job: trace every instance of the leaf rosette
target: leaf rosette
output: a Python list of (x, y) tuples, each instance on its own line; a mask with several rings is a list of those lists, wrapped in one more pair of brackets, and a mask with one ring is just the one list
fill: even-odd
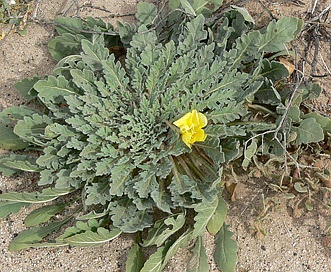
[[(267, 52), (282, 54), (285, 44), (294, 39), (302, 27), (302, 20), (284, 17), (277, 22), (271, 22), (264, 31), (253, 30), (254, 21), (244, 9), (236, 7), (225, 13), (220, 22), (213, 22), (202, 15), (211, 12), (206, 6), (220, 7), (222, 1), (186, 1), (169, 1), (174, 10), (168, 16), (158, 11), (153, 4), (142, 3), (138, 9), (136, 25), (118, 23), (118, 32), (98, 19), (59, 19), (57, 28), (60, 35), (49, 43), (50, 53), (59, 61), (52, 74), (44, 79), (25, 79), (16, 85), (28, 100), (37, 100), (45, 108), (41, 111), (22, 106), (8, 109), (0, 113), (2, 148), (18, 150), (28, 147), (41, 152), (39, 157), (12, 155), (0, 157), (0, 171), (9, 175), (21, 170), (40, 173), (39, 185), (51, 187), (36, 194), (3, 194), (0, 198), (4, 217), (30, 203), (43, 203), (71, 193), (81, 192), (81, 210), (92, 212), (77, 218), (77, 225), (66, 230), (57, 240), (57, 245), (96, 245), (117, 237), (121, 232), (134, 233), (153, 226), (144, 242), (135, 244), (128, 258), (134, 262), (141, 254), (140, 245), (155, 245), (159, 247), (142, 269), (146, 270), (156, 262), (161, 270), (178, 248), (197, 238), (194, 255), (202, 256), (201, 262), (190, 262), (190, 272), (196, 267), (208, 267), (201, 236), (206, 229), (216, 236), (220, 245), (222, 239), (232, 244), (231, 233), (225, 224), (226, 204), (222, 198), (222, 166), (244, 155), (243, 168), (247, 167), (254, 155), (264, 149), (256, 136), (259, 132), (274, 131), (280, 119), (276, 117), (258, 122), (254, 119), (257, 106), (268, 112), (269, 107), (281, 113), (291, 96), (290, 92), (277, 93), (276, 83), (289, 76), (284, 64), (265, 58)], [(323, 139), (323, 131), (327, 121), (312, 115), (301, 116), (293, 107), (286, 133), (295, 135), (291, 142), (299, 144)], [(36, 223), (30, 215), (28, 222), (30, 226), (46, 222), (54, 215), (64, 210), (64, 206), (47, 206), (34, 214), (49, 212)], [(188, 208), (195, 212), (195, 225), (182, 232)], [(224, 271), (233, 271), (236, 261), (234, 257), (227, 264), (218, 253), (217, 260)], [(270, 140), (266, 144), (270, 153), (278, 152), (277, 146)], [(15, 243), (27, 243), (27, 234), (17, 238)], [(32, 246), (40, 246), (41, 236), (30, 242)], [(168, 241), (176, 231), (181, 231), (178, 239)], [(308, 99), (311, 92), (307, 91), (297, 100)], [(53, 226), (42, 229), (46, 236), (53, 230)], [(154, 221), (157, 213), (162, 215), (160, 221)], [(235, 254), (238, 249), (234, 245), (230, 254)], [(64, 220), (56, 225), (56, 229), (68, 221)], [(36, 236), (39, 228), (28, 232)], [(249, 146), (246, 139), (253, 139)], [(314, 132), (309, 128), (313, 122)], [(144, 265), (139, 261), (139, 269)]]

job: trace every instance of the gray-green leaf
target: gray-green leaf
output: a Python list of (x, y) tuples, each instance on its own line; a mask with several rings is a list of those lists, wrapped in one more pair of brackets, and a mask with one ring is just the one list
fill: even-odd
[(13, 239), (9, 247), (10, 252), (11, 251), (16, 251), (34, 246), (34, 244), (38, 243), (45, 237), (55, 231), (56, 231), (70, 220), (71, 220), (71, 217), (67, 218), (62, 221), (57, 222), (53, 222), (49, 224), (46, 226), (39, 226), (31, 228), (21, 232), (20, 234)]
[(246, 170), (248, 166), (251, 161), (252, 157), (255, 155), (257, 148), (257, 144), (255, 140), (252, 140), (252, 143), (248, 146), (247, 147), (244, 151), (244, 159), (242, 163), (242, 167)]
[(202, 237), (198, 236), (196, 241), (195, 246), (193, 249), (193, 253), (189, 262), (188, 265), (186, 272), (208, 272), (210, 268), (209, 265), (205, 249), (202, 241)]
[(23, 206), (27, 206), (30, 204), (17, 202), (4, 201), (0, 201), (0, 218), (3, 218), (12, 213), (13, 214), (18, 213)]
[(188, 0), (180, 0), (180, 2), (186, 13), (190, 14), (191, 15), (196, 16), (195, 10), (194, 9), (191, 4), (190, 4)]
[(232, 232), (228, 230), (228, 227), (225, 223), (223, 226), (216, 236), (215, 243), (215, 249), (214, 256), (215, 262), (216, 262), (219, 269), (223, 272), (236, 272), (237, 256), (238, 246), (236, 242), (236, 241), (231, 238), (233, 234)]
[(144, 266), (145, 258), (143, 254), (142, 250), (138, 243), (134, 243), (129, 252), (128, 255), (126, 262), (126, 272), (140, 272), (143, 266)]
[(2, 124), (0, 124), (0, 148), (10, 150), (19, 150), (28, 147), (29, 143), (24, 141), (18, 136), (13, 132), (13, 129), (6, 125)]
[(162, 270), (162, 266), (165, 255), (169, 247), (169, 245), (166, 246), (158, 247), (157, 251), (151, 255), (145, 263), (143, 267), (140, 271), (141, 272), (161, 272)]
[(50, 205), (44, 206), (38, 209), (34, 210), (25, 218), (24, 223), (27, 227), (35, 226), (46, 222), (55, 215), (60, 212), (63, 211), (66, 205), (64, 204), (53, 204), (55, 205)]
[(83, 247), (90, 246), (97, 246), (114, 239), (119, 236), (122, 232), (119, 228), (114, 228), (110, 230), (100, 227), (99, 227), (96, 232), (95, 232), (88, 230), (85, 232), (74, 235), (64, 239), (65, 241), (71, 245)]
[(301, 29), (302, 27), (302, 20), (295, 18), (283, 17), (276, 22), (271, 22), (268, 26), (265, 34), (262, 35), (262, 37), (259, 48), (259, 51), (269, 52), (271, 53), (281, 51), (285, 49), (285, 44), (290, 41), (294, 39)]
[(152, 245), (161, 246), (169, 237), (180, 229), (181, 229), (185, 222), (185, 218), (184, 214), (178, 214), (170, 216), (164, 220), (160, 220), (155, 223), (154, 228), (149, 231), (147, 237), (144, 241), (142, 246), (147, 247)]
[(195, 210), (197, 214), (194, 218), (195, 222), (194, 227), (192, 238), (194, 238), (202, 235), (205, 230), (208, 223), (213, 217), (217, 209), (218, 205), (218, 198), (216, 198), (213, 202), (209, 203), (203, 202), (199, 203), (195, 208)]
[(300, 124), (299, 127), (292, 127), (293, 131), (297, 133), (297, 138), (295, 139), (295, 143), (299, 145), (303, 143), (304, 144), (305, 144), (322, 141), (324, 139), (324, 135), (323, 130), (320, 124), (317, 123), (315, 118), (306, 118), (308, 119), (304, 119)]
[(223, 225), (225, 221), (227, 213), (227, 205), (221, 195), (219, 195), (217, 208), (216, 209), (209, 221), (207, 225), (207, 229), (212, 235), (216, 235)]

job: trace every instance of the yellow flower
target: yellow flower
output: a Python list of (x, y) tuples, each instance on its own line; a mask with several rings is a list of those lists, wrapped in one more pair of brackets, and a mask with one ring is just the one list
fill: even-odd
[(196, 111), (197, 110), (193, 110), (193, 111), (186, 114), (183, 117), (172, 123), (179, 128), (182, 135), (182, 139), (185, 144), (190, 148), (191, 148), (191, 144), (195, 143), (197, 141), (203, 141), (206, 139), (207, 135), (202, 128), (206, 126), (207, 124), (207, 119), (205, 115)]

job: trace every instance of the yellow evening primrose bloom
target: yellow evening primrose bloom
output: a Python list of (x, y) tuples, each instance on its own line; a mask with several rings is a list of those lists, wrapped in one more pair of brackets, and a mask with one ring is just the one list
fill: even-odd
[(191, 144), (195, 143), (197, 141), (203, 141), (206, 139), (207, 135), (202, 128), (206, 126), (207, 124), (207, 119), (205, 115), (196, 111), (197, 110), (193, 110), (193, 111), (186, 114), (183, 117), (172, 123), (180, 129), (180, 133), (182, 134), (182, 139), (185, 144), (190, 148), (191, 148)]

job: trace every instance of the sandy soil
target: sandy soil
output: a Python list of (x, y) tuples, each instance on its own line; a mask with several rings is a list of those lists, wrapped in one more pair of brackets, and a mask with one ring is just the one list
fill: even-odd
[[(322, 208), (323, 194), (317, 196), (320, 200), (311, 212), (301, 209), (299, 214), (293, 214), (295, 203), (289, 202), (269, 189), (268, 184), (269, 180), (243, 175), (239, 175), (235, 202), (228, 201), (230, 213), (228, 221), (239, 245), (239, 262), (237, 268), (237, 272), (256, 272), (260, 271), (281, 272), (302, 272), (306, 271), (327, 272), (331, 271), (331, 243), (326, 236), (326, 228), (331, 219), (330, 211)], [(0, 220), (0, 271), (114, 271), (124, 271), (126, 255), (132, 243), (131, 236), (122, 236), (114, 241), (95, 248), (74, 248), (70, 247), (50, 249), (31, 249), (14, 253), (8, 252), (8, 246), (12, 238), (19, 232), (24, 229), (23, 219), (32, 209), (24, 209), (18, 214)], [(52, 25), (35, 22), (29, 22), (27, 35), (23, 36), (13, 33), (0, 43), (0, 110), (13, 105), (18, 105), (26, 103), (13, 87), (15, 82), (28, 76), (49, 74), (55, 64), (47, 50), (47, 41), (55, 34)], [(117, 19), (124, 20), (132, 20), (132, 17), (111, 18), (115, 14), (129, 14), (134, 13), (137, 0), (99, 0), (87, 1), (94, 6), (107, 8), (111, 13), (101, 11), (95, 8), (87, 7), (76, 10), (85, 2), (81, 0), (75, 1), (50, 1), (40, 0), (36, 15), (36, 19), (49, 21), (61, 14), (85, 16), (98, 16), (110, 21)], [(304, 1), (302, 5), (294, 5), (289, 1), (269, 2), (262, 1), (277, 18), (286, 15), (305, 17), (314, 4), (309, 1)], [(4, 192), (30, 188), (36, 177), (32, 175), (26, 175), (14, 178), (8, 178), (0, 177), (0, 190)], [(331, 88), (330, 77), (318, 78), (324, 89), (322, 98), (315, 103), (315, 107), (330, 115), (330, 108)], [(165, 271), (185, 271), (185, 265), (189, 258), (189, 250), (180, 250), (170, 262)], [(246, 6), (261, 23), (268, 17), (257, 1), (253, 1)], [(206, 233), (205, 240), (211, 266), (211, 271), (218, 271), (212, 260), (213, 243), (211, 238)], [(265, 204), (272, 204), (268, 210), (267, 217), (263, 220), (259, 219), (263, 210), (262, 201), (263, 195), (266, 199)], [(330, 65), (330, 57), (328, 53), (327, 40), (322, 45), (322, 56)], [(327, 7), (327, 1), (317, 1), (320, 11)], [(320, 58), (317, 72), (321, 73), (326, 70)], [(0, 25), (0, 33), (9, 29), (9, 25)], [(297, 45), (304, 48), (304, 38)], [(260, 234), (262, 229), (266, 235)], [(313, 57), (310, 50), (309, 57)], [(75, 3), (70, 7), (70, 3)]]

